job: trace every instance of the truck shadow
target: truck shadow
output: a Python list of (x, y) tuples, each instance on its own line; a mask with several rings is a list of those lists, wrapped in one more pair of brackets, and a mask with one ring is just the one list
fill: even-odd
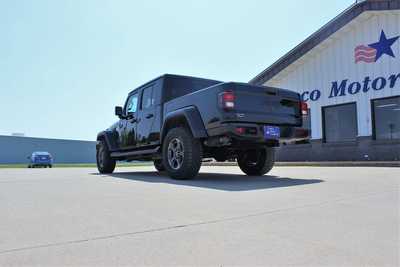
[(302, 179), (283, 177), (264, 175), (266, 176), (257, 176), (251, 177), (244, 175), (233, 174), (213, 173), (201, 172), (194, 180), (174, 180), (170, 178), (165, 174), (149, 171), (151, 172), (119, 172), (103, 176), (108, 176), (121, 179), (151, 183), (161, 183), (186, 186), (194, 187), (207, 188), (226, 191), (243, 191), (267, 189), (283, 187), (287, 187), (304, 185), (324, 182), (324, 180), (318, 179)]

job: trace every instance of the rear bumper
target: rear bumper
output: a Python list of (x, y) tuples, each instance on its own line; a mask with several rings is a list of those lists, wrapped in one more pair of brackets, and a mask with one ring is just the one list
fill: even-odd
[(51, 165), (54, 163), (51, 161), (38, 161), (34, 162), (31, 162), (30, 165), (33, 166), (46, 166)]
[[(221, 126), (207, 130), (210, 137), (221, 136), (226, 136), (239, 141), (245, 141), (264, 144), (272, 144), (279, 145), (279, 143), (286, 143), (298, 141), (302, 141), (309, 140), (309, 130), (300, 127), (288, 126), (279, 126), (280, 130), (280, 138), (275, 140), (273, 139), (267, 141), (264, 137), (264, 125), (247, 123), (225, 123), (220, 125)], [(238, 134), (236, 130), (239, 126), (249, 130), (242, 134)]]
[(28, 165), (33, 166), (51, 166), (54, 164), (50, 163), (31, 163)]

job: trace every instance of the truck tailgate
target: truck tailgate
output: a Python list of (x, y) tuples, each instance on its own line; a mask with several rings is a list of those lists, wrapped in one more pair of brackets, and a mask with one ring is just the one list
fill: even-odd
[(234, 113), (237, 113), (231, 118), (233, 121), (280, 125), (291, 125), (296, 126), (301, 125), (302, 122), (300, 106), (300, 99), (299, 94), (286, 90), (276, 88), (256, 86), (252, 86), (247, 84), (235, 84), (234, 94), (235, 96), (235, 104)]

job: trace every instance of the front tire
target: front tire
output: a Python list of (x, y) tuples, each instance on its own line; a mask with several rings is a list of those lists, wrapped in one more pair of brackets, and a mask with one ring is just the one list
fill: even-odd
[(246, 151), (239, 154), (238, 159), (238, 164), (241, 170), (246, 174), (250, 176), (261, 176), (269, 172), (273, 168), (275, 161), (275, 153), (274, 148), (261, 148), (263, 149), (252, 150)]
[(97, 167), (100, 173), (103, 174), (108, 174), (113, 172), (115, 168), (116, 164), (115, 160), (111, 158), (110, 153), (107, 146), (104, 142), (105, 141), (100, 141), (100, 142), (96, 150), (96, 157)]
[(169, 131), (166, 136), (163, 143), (163, 150), (162, 152), (163, 164), (170, 177), (181, 180), (194, 178), (198, 173), (200, 169), (202, 160), (202, 146), (199, 140), (194, 138), (189, 130), (185, 128), (180, 127), (178, 128), (174, 128)]

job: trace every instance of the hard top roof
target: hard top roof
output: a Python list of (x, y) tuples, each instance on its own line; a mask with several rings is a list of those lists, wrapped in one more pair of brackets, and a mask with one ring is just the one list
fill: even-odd
[(171, 78), (180, 78), (193, 79), (197, 79), (204, 80), (215, 81), (216, 83), (220, 83), (223, 81), (220, 81), (212, 79), (203, 78), (191, 76), (180, 75), (174, 74), (170, 74), (166, 73), (166, 74), (161, 75), (145, 83), (134, 89), (130, 91), (130, 94), (137, 90), (150, 84), (160, 79)]

